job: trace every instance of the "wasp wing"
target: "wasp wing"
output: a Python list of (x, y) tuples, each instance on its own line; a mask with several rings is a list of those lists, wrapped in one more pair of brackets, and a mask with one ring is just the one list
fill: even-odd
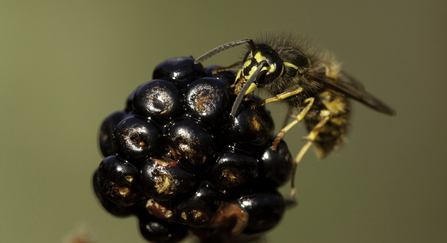
[(335, 79), (329, 77), (321, 73), (310, 73), (308, 78), (312, 80), (322, 84), (324, 87), (343, 94), (350, 98), (354, 99), (362, 103), (379, 112), (390, 115), (394, 115), (396, 114), (395, 110), (383, 102), (367, 92), (366, 92), (361, 83), (344, 72), (341, 73), (345, 76), (345, 80), (341, 78)]
[[(360, 90), (364, 92), (365, 92), (365, 89), (363, 84), (359, 81), (353, 77), (342, 70), (339, 73), (339, 74), (338, 78), (344, 81), (346, 81), (355, 88)], [(341, 73), (341, 78), (340, 76)]]

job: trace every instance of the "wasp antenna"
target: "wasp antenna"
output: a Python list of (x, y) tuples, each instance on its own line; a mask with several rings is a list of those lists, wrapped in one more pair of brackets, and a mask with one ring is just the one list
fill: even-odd
[(196, 59), (194, 63), (195, 64), (201, 63), (202, 62), (217, 54), (218, 53), (233, 47), (249, 42), (251, 47), (255, 45), (251, 39), (245, 39), (243, 40), (235, 41), (224, 44), (217, 47), (211, 50), (197, 58)]
[(248, 40), (249, 46), (250, 44), (250, 48), (252, 51), (252, 53), (254, 53), (256, 49), (256, 45), (254, 44), (253, 40), (249, 39), (245, 39)]
[(242, 101), (243, 97), (244, 97), (246, 92), (254, 81), (255, 81), (261, 72), (262, 67), (266, 64), (265, 62), (261, 62), (258, 66), (256, 70), (251, 76), (249, 79), (244, 85), (240, 91), (234, 103), (233, 104), (230, 115), (233, 117), (235, 117), (236, 112)]

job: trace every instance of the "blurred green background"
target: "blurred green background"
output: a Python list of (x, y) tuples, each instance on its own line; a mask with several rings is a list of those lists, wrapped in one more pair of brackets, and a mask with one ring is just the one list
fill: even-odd
[[(102, 120), (113, 111), (123, 109), (125, 99), (138, 85), (151, 79), (153, 68), (163, 60), (177, 56), (197, 56), (220, 44), (249, 37), (256, 38), (265, 30), (297, 32), (310, 36), (335, 53), (346, 71), (361, 80), (367, 90), (397, 109), (396, 118), (382, 115), (358, 103), (354, 105), (353, 122), (347, 143), (339, 151), (320, 161), (311, 150), (304, 158), (297, 174), (299, 206), (287, 212), (281, 224), (268, 235), (268, 242), (444, 242), (447, 237), (447, 163), (446, 94), (447, 36), (446, 1), (356, 1), (352, 0), (326, 1), (227, 1), (220, 3), (209, 1), (20, 1), (2, 0), (0, 4), (0, 101), (2, 105), (0, 124), (0, 242), (60, 242), (75, 229), (85, 226), (94, 232), (98, 243), (113, 242), (142, 242), (134, 218), (119, 219), (106, 214), (94, 198), (91, 186), (91, 175), (102, 159), (97, 144), (97, 133)], [(295, 155), (304, 143), (300, 138), (305, 135), (303, 126), (297, 126), (284, 138)], [(204, 64), (228, 65), (239, 58), (242, 48), (220, 54)], [(272, 105), (278, 129), (282, 122), (285, 108)], [(288, 195), (288, 185), (281, 190)]]

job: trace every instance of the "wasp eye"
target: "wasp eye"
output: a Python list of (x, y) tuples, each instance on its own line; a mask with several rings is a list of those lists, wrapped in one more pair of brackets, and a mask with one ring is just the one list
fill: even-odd
[(267, 84), (268, 79), (266, 79), (266, 75), (270, 73), (267, 72), (265, 73), (261, 73), (258, 78), (256, 82), (255, 81), (256, 86), (260, 88), (264, 86), (266, 84)]

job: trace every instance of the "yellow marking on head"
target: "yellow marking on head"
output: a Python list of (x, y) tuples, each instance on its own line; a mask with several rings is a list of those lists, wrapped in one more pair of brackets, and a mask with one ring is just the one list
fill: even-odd
[(259, 53), (258, 51), (254, 57), (254, 58), (259, 64), (261, 61), (265, 61), (267, 58), (265, 56), (261, 55), (260, 51)]
[(243, 65), (242, 69), (245, 69), (252, 64), (252, 60), (250, 59), (249, 59), (245, 61)]
[[(264, 56), (260, 54), (262, 53), (259, 52), (254, 56), (254, 60), (255, 59), (257, 63), (262, 63), (260, 62), (265, 61), (268, 59)], [(271, 73), (275, 72), (276, 68), (277, 67), (273, 64), (271, 64), (268, 69), (263, 67), (261, 70), (266, 70)]]
[(243, 69), (241, 69), (237, 72), (236, 79), (234, 80), (239, 80), (241, 76), (242, 72)]
[(256, 70), (256, 68), (254, 65), (249, 71), (247, 79), (249, 79), (249, 77), (251, 77)]
[(271, 63), (270, 68), (268, 71), (272, 73), (276, 70), (276, 65), (272, 64)]
[[(257, 66), (253, 66), (249, 71), (248, 75), (246, 77), (247, 80), (250, 78), (257, 69)], [(268, 68), (264, 66), (264, 67), (261, 68), (261, 71), (266, 70), (264, 71), (269, 71), (269, 70)]]
[[(264, 66), (264, 67), (261, 68), (261, 72), (263, 70), (266, 70), (270, 72), (268, 68)], [(270, 70), (272, 67), (273, 66), (270, 66)], [(275, 69), (274, 66), (273, 69)]]

